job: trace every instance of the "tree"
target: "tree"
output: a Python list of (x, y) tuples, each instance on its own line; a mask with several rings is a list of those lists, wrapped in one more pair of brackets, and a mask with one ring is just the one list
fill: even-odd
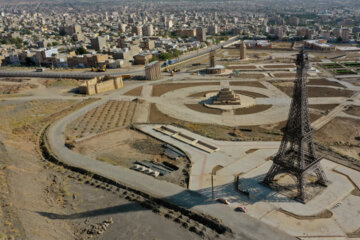
[(80, 47), (79, 47), (75, 50), (76, 54), (80, 55), (87, 54), (88, 53), (86, 49), (82, 46)]

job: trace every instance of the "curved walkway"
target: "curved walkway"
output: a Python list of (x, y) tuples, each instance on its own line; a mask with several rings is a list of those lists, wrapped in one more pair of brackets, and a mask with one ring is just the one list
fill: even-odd
[[(210, 201), (203, 196), (173, 184), (164, 181), (160, 181), (152, 177), (118, 166), (114, 166), (110, 164), (93, 159), (72, 151), (65, 147), (64, 133), (66, 125), (76, 118), (111, 99), (116, 99), (118, 95), (138, 86), (151, 84), (154, 82), (146, 82), (119, 90), (94, 103), (87, 106), (57, 121), (49, 127), (47, 135), (48, 141), (51, 150), (59, 160), (67, 164), (78, 167), (114, 180), (129, 187), (139, 190), (157, 198), (161, 198), (174, 204), (219, 218), (224, 224), (232, 229), (237, 239), (269, 239), (269, 235), (273, 239), (292, 239), (292, 237), (249, 216), (237, 213), (226, 206)], [(166, 81), (166, 79), (159, 81)]]

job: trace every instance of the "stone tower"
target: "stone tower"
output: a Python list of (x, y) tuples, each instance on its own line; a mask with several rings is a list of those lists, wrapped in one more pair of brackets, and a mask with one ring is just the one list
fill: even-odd
[(210, 52), (210, 67), (213, 67), (211, 68), (215, 67), (215, 52), (217, 51), (213, 50)]
[(246, 59), (247, 55), (247, 48), (244, 42), (244, 40), (240, 46), (240, 59)]
[(306, 177), (309, 173), (314, 172), (318, 178), (318, 182), (323, 186), (327, 186), (327, 179), (320, 163), (321, 158), (317, 157), (315, 152), (312, 133), (311, 123), (309, 117), (307, 90), (306, 85), (307, 75), (307, 71), (309, 67), (308, 58), (307, 54), (302, 50), (297, 56), (296, 62), (297, 68), (297, 78), (294, 85), (293, 97), (287, 123), (283, 130), (283, 138), (277, 154), (273, 160), (273, 164), (267, 174), (263, 182), (267, 184), (271, 184), (277, 174), (284, 173), (289, 173), (296, 177), (297, 181), (298, 195), (296, 199), (304, 203), (306, 199), (306, 193), (305, 189), (306, 181)]

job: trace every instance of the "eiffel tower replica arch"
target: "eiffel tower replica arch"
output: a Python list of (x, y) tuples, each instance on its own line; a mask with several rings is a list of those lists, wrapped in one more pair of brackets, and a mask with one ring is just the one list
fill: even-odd
[(283, 138), (279, 149), (276, 155), (273, 159), (273, 164), (269, 170), (263, 182), (270, 185), (274, 180), (275, 176), (282, 173), (288, 173), (296, 177), (298, 193), (296, 199), (304, 204), (307, 196), (305, 190), (306, 180), (306, 176), (311, 173), (315, 173), (318, 178), (318, 183), (324, 186), (327, 186), (328, 181), (320, 163), (321, 158), (317, 157), (315, 152), (311, 124), (309, 117), (308, 104), (308, 100), (306, 84), (307, 78), (307, 71), (309, 68), (308, 55), (302, 50), (297, 55), (296, 61), (297, 69), (297, 76), (295, 81), (292, 101), (286, 126), (282, 129), (283, 133)]

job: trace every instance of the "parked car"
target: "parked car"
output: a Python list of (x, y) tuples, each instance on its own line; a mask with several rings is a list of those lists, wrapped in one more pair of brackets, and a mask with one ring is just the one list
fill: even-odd
[(247, 211), (247, 209), (243, 206), (239, 206), (235, 208), (235, 211), (240, 212), (246, 213)]
[(227, 199), (221, 198), (217, 199), (218, 202), (228, 205), (230, 205), (230, 203)]

